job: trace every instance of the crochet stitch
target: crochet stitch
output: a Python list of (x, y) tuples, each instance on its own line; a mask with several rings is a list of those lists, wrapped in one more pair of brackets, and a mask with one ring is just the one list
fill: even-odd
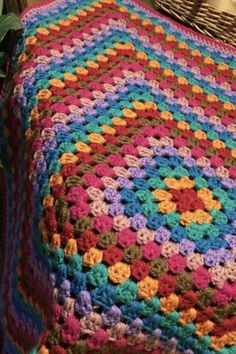
[(24, 33), (18, 43), (13, 91), (2, 109), (3, 151), (12, 163), (10, 171), (5, 171), (1, 181), (6, 191), (4, 202), (4, 231), (0, 306), (2, 349), (3, 354), (36, 353), (44, 354), (139, 353), (232, 354), (236, 352), (236, 247), (236, 50), (185, 28), (132, 0), (53, 0), (31, 7), (23, 14)]

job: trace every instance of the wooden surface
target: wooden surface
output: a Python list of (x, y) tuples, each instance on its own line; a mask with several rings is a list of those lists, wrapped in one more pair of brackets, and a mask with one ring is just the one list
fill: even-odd
[(8, 12), (12, 11), (17, 14), (19, 14), (24, 10), (27, 5), (27, 0), (3, 0), (4, 6), (4, 11)]
[(212, 6), (217, 8), (222, 11), (231, 13), (236, 14), (236, 0), (208, 0), (208, 3)]

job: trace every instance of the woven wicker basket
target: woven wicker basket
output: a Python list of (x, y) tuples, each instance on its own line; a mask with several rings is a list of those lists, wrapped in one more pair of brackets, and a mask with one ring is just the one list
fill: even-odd
[(222, 11), (213, 6), (209, 4), (207, 0), (154, 0), (156, 8), (167, 13), (173, 17), (193, 27), (199, 31), (209, 36), (214, 37), (225, 42), (230, 44), (236, 47), (236, 15), (231, 13)]

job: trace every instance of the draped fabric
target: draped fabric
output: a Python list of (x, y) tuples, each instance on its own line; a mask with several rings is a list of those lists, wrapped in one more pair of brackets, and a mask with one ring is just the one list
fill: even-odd
[(23, 14), (24, 33), (18, 43), (12, 91), (2, 108), (2, 148), (11, 166), (1, 175), (5, 193), (1, 266), (2, 270), (0, 298), (2, 354), (32, 353), (48, 354), (83, 353), (126, 354), (141, 353), (232, 354), (236, 352), (236, 269), (235, 265), (236, 223), (236, 50), (185, 28), (132, 0), (54, 0), (31, 7)]

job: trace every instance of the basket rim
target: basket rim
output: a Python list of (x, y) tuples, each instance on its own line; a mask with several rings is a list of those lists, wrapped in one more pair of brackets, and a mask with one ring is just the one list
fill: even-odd
[[(212, 12), (213, 7), (209, 4), (204, 2), (198, 9), (192, 18), (190, 12), (191, 8), (189, 8), (188, 12), (181, 12), (179, 8), (165, 0), (155, 0), (154, 3), (158, 9), (162, 12), (162, 11), (172, 18), (184, 24), (205, 35), (222, 42), (233, 47), (236, 47), (236, 38), (234, 34), (232, 38), (232, 32), (234, 28), (236, 21), (236, 15), (232, 17), (230, 13), (217, 10), (217, 14)], [(208, 7), (206, 12), (201, 11), (203, 9), (202, 5), (207, 5)], [(165, 8), (165, 4), (170, 5)], [(226, 30), (229, 30), (228, 35)], [(218, 26), (219, 23), (222, 26)], [(227, 15), (227, 17), (224, 16)]]
[(205, 35), (234, 47), (236, 47), (236, 33), (235, 35), (236, 14), (219, 8), (206, 0), (178, 0), (177, 3), (169, 0), (154, 0), (154, 4), (157, 9), (175, 20), (179, 21), (184, 24)]

